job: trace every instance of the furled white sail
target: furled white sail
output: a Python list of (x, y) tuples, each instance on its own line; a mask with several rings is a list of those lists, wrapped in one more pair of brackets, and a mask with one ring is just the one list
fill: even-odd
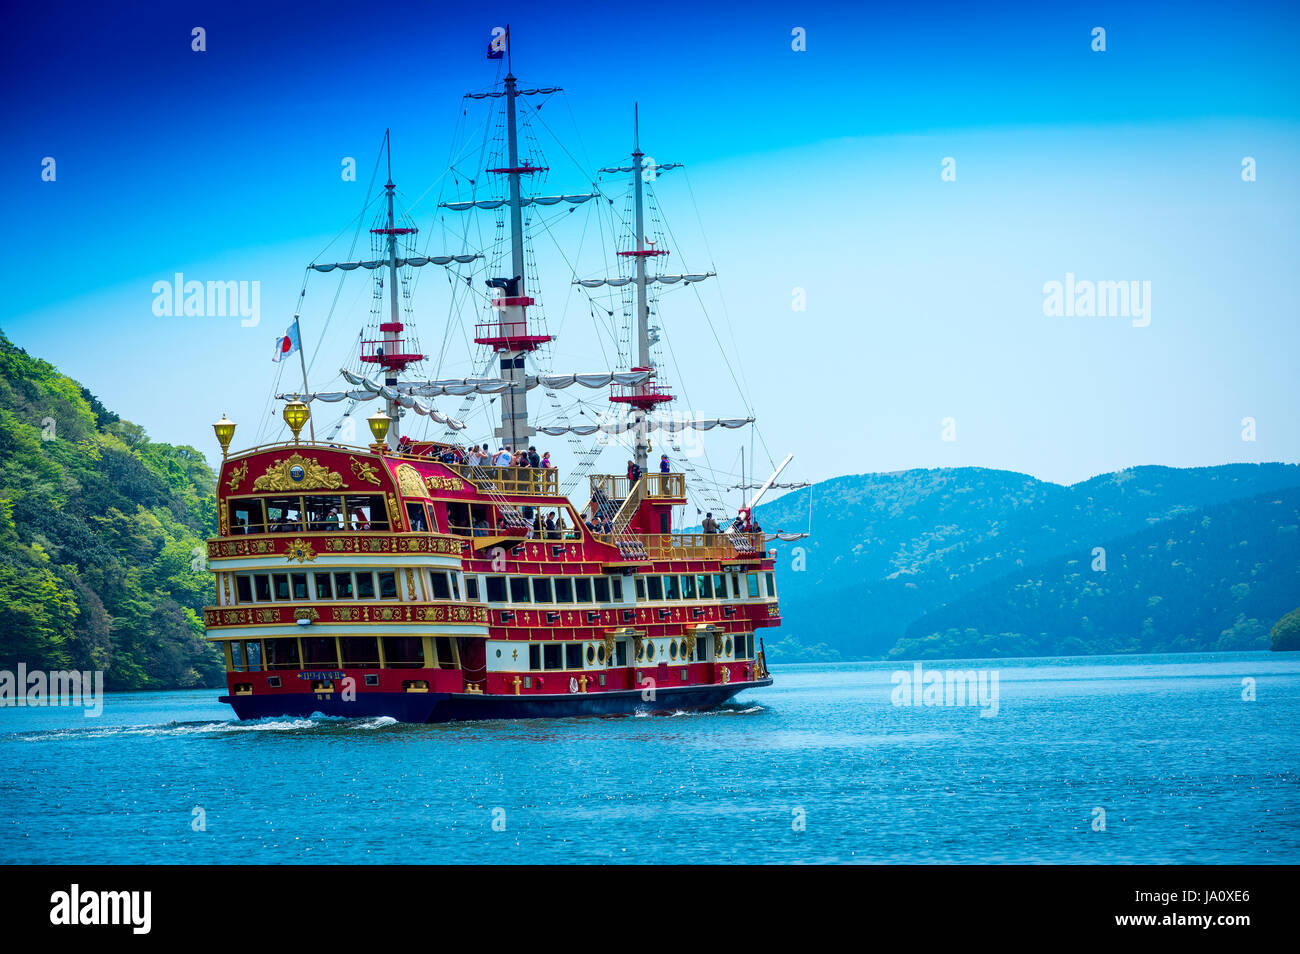
[[(689, 429), (707, 431), (717, 427), (735, 429), (754, 422), (753, 417), (738, 419), (725, 419), (651, 420), (644, 423), (644, 428), (649, 431), (677, 432)], [(536, 426), (535, 431), (552, 436), (560, 436), (566, 434), (585, 436), (597, 433), (616, 434), (636, 430), (638, 425), (634, 420), (602, 422), (598, 424), (558, 426)]]
[[(555, 205), (562, 201), (577, 205), (598, 197), (600, 193), (588, 193), (586, 194), (569, 194), (546, 196), (534, 196), (521, 198), (520, 206), (538, 205), (547, 206)], [(451, 202), (439, 203), (439, 207), (455, 211), (463, 211), (473, 208), (488, 210), (496, 209), (508, 203), (509, 199), (492, 199), (458, 202)]]
[[(465, 264), (484, 256), (477, 254), (465, 254), (466, 255), (419, 256), (395, 259), (397, 267), (422, 267), (426, 265), (445, 265), (455, 262)], [(311, 264), (310, 268), (320, 272), (327, 272), (337, 269), (348, 271), (360, 268), (372, 270), (383, 267), (389, 267), (392, 263), (387, 259), (379, 260), (321, 264)]]
[[(352, 383), (360, 385), (358, 389), (350, 391), (326, 392), (315, 392), (305, 395), (297, 395), (298, 399), (308, 402), (319, 401), (334, 403), (346, 400), (365, 401), (380, 398), (394, 401), (401, 406), (449, 427), (454, 430), (462, 430), (466, 426), (463, 422), (447, 417), (436, 410), (429, 402), (413, 396), (401, 393), (395, 388), (380, 384), (368, 378), (345, 371), (344, 376)], [(287, 400), (295, 395), (283, 394), (277, 395), (277, 399)]]
[[(511, 382), (498, 378), (468, 377), (432, 380), (421, 382), (405, 382), (397, 386), (398, 393), (420, 397), (461, 396), (475, 393), (482, 394), (499, 394), (511, 388)], [(538, 375), (527, 375), (526, 388), (530, 390), (540, 386), (554, 390), (564, 389), (577, 384), (590, 389), (594, 389), (612, 385), (630, 386), (645, 383), (652, 376), (650, 371), (629, 371), (623, 372), (579, 373)], [(350, 383), (358, 384), (363, 378), (347, 370), (342, 370), (343, 375)]]
[[(717, 275), (713, 272), (684, 274), (647, 276), (646, 281), (650, 283), (670, 284), (698, 282)], [(614, 287), (620, 287), (636, 282), (636, 277), (605, 278), (576, 280), (572, 283), (588, 288), (594, 288), (603, 286)]]

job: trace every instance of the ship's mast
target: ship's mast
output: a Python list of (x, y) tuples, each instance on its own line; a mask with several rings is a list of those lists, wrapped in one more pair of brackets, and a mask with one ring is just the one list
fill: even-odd
[[(397, 233), (394, 214), (394, 201), (395, 185), (392, 179), (390, 131), (386, 129), (385, 142), (387, 157), (388, 178), (385, 186), (387, 201), (387, 229), (390, 294), (390, 321), (382, 325), (384, 355), (395, 355), (399, 348), (402, 325), (399, 314), (397, 256)], [(386, 413), (391, 420), (386, 444), (392, 449), (396, 449), (400, 436), (400, 423), (401, 409), (397, 402), (391, 398), (386, 401)], [(386, 368), (385, 385), (395, 387), (398, 383), (398, 368), (389, 364)]]
[[(650, 351), (648, 316), (643, 198), (644, 155), (639, 148), (639, 104), (634, 104), (634, 144), (632, 170), (635, 209), (634, 224), (636, 233), (635, 240), (635, 274), (638, 344), (638, 367), (649, 370), (653, 368)], [(636, 423), (635, 436), (635, 462), (643, 473), (647, 470), (649, 447), (648, 417), (646, 409), (641, 409)]]

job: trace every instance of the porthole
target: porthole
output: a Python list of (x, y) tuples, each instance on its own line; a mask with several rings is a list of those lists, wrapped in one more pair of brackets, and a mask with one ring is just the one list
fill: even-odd
[(604, 665), (606, 661), (606, 652), (604, 644), (598, 645), (596, 651), (598, 664)]
[(588, 644), (586, 651), (586, 659), (588, 664), (590, 665), (594, 663), (596, 655), (596, 651), (594, 645)]
[(644, 661), (645, 655), (645, 649), (644, 645), (638, 645), (636, 651), (636, 658), (638, 662)]
[(654, 659), (655, 651), (655, 645), (651, 642), (647, 644), (647, 648), (646, 657), (648, 661), (652, 661)]
[(669, 648), (670, 658), (674, 660), (677, 658), (678, 649), (676, 641), (670, 641)]
[(727, 637), (725, 641), (725, 654), (729, 656), (732, 654), (733, 648), (733, 643), (731, 637)]
[(502, 650), (497, 648), (496, 653), (496, 658), (501, 658), (502, 656)]

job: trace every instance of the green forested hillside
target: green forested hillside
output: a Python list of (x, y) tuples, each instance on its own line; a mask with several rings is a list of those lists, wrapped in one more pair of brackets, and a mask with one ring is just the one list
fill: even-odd
[[(970, 640), (1017, 634), (1005, 642), (1026, 654), (1054, 652), (1068, 638), (1072, 652), (1098, 652), (1157, 645), (1142, 633), (1146, 619), (1185, 649), (1208, 650), (1227, 645), (1265, 649), (1267, 630), (1297, 599), (1275, 606), (1276, 593), (1295, 577), (1286, 538), (1262, 533), (1277, 516), (1268, 493), (1300, 487), (1300, 466), (1283, 464), (1235, 464), (1201, 468), (1141, 467), (1101, 476), (1066, 488), (1021, 474), (980, 468), (956, 468), (840, 477), (788, 495), (758, 509), (765, 530), (805, 530), (812, 500), (812, 539), (778, 545), (783, 628), (767, 636), (774, 659), (884, 658), (891, 650), (963, 655)], [(1105, 616), (1114, 630), (1081, 632), (1076, 596), (1066, 585), (1048, 586), (1055, 575), (1106, 547), (1112, 572), (1129, 536), (1163, 526), (1175, 541), (1201, 542), (1212, 535), (1196, 529), (1208, 508), (1241, 501), (1236, 517), (1256, 531), (1222, 545), (1226, 552), (1194, 548), (1185, 555), (1174, 587), (1163, 593), (1162, 567), (1152, 562), (1130, 565), (1129, 585), (1169, 601), (1161, 611), (1136, 617)], [(1247, 549), (1258, 566), (1228, 585), (1248, 584), (1225, 626), (1204, 599)]]
[(214, 474), (196, 449), (151, 443), (141, 427), (119, 419), (78, 383), (13, 345), (0, 331), (0, 668), (13, 669), (19, 661), (40, 669), (103, 669), (109, 689), (219, 686), (222, 668), (217, 653), (203, 640), (201, 608), (214, 602), (211, 577), (203, 565), (204, 540), (215, 532)]

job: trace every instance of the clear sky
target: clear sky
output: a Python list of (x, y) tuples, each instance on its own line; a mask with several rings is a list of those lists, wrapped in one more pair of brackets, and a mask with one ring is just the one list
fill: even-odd
[[(674, 236), (672, 270), (718, 270), (708, 288), (669, 291), (659, 309), (674, 361), (666, 373), (699, 414), (760, 417), (759, 465), (794, 451), (793, 478), (926, 466), (975, 465), (1017, 470), (1065, 483), (1132, 465), (1300, 459), (1300, 311), (1295, 290), (1300, 239), (1300, 16), (1294, 3), (888, 4), (693, 3), (283, 5), (234, 1), (216, 4), (30, 5), (6, 10), (0, 57), (8, 94), (3, 99), (4, 300), (0, 325), (15, 343), (59, 366), (157, 439), (216, 450), (209, 424), (224, 412), (241, 424), (236, 444), (257, 438), (275, 376), (270, 343), (292, 316), (306, 266), (343, 230), (325, 258), (343, 258), (386, 127), (393, 131), (395, 175), (423, 233), (460, 252), (434, 210), (465, 93), (494, 83), (497, 65), (484, 57), (492, 26), (512, 24), (515, 70), (524, 84), (564, 86), (542, 115), (562, 146), (542, 143), (552, 164), (548, 191), (584, 191), (592, 168), (627, 161), (633, 101), (640, 102), (642, 143), (651, 156), (688, 165), (656, 186)], [(554, 228), (564, 258), (547, 235), (537, 253), (556, 370), (601, 370), (607, 360), (571, 272), (600, 273), (593, 215), (578, 209)], [(179, 272), (188, 279), (260, 282), (261, 324), (249, 329), (234, 317), (155, 317), (152, 285)], [(1044, 315), (1044, 285), (1073, 280), (1134, 282), (1150, 289), (1147, 318)], [(448, 350), (442, 374), (469, 373), (464, 328), (482, 314), (450, 311), (446, 277), (421, 277), (415, 314), (426, 353)], [(333, 374), (369, 309), (365, 279), (348, 280), (312, 373), (313, 388), (341, 387)], [(302, 318), (310, 358), (338, 283), (314, 276)], [(708, 434), (709, 465), (734, 471), (739, 437)], [(741, 395), (719, 355), (715, 331), (742, 379)], [(358, 182), (342, 181), (341, 159), (357, 159)], [(192, 27), (206, 29), (206, 52), (191, 50)], [(44, 157), (56, 159), (56, 181), (41, 181)], [(1105, 52), (1093, 51), (1093, 28), (1105, 28)], [(794, 28), (805, 30), (806, 51), (791, 49)], [(1243, 441), (1243, 418), (1254, 419), (1255, 441)], [(568, 445), (549, 441), (564, 466)]]

